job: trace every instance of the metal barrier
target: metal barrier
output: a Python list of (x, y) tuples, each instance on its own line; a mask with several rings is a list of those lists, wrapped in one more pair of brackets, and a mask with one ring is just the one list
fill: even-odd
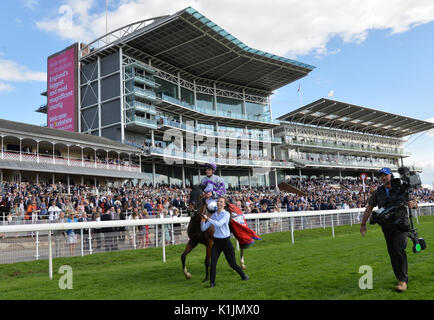
[[(62, 256), (62, 250), (65, 251), (65, 240), (70, 246), (70, 256), (75, 255), (78, 248), (81, 256), (98, 252), (143, 248), (153, 246), (158, 247), (161, 241), (163, 262), (167, 261), (165, 249), (168, 241), (172, 244), (186, 243), (188, 239), (186, 232), (186, 226), (190, 220), (189, 216), (179, 218), (158, 218), (84, 222), (62, 223), (22, 224), (0, 226), (0, 234), (9, 234), (6, 238), (0, 241), (0, 252), (2, 256), (9, 250), (34, 252), (23, 259), (13, 259), (7, 263), (41, 258), (43, 249), (48, 250), (49, 276), (52, 280), (53, 237), (56, 257)], [(332, 236), (335, 237), (335, 226), (359, 224), (365, 208), (344, 210), (305, 211), (277, 213), (245, 214), (246, 221), (251, 229), (255, 230), (258, 235), (273, 232), (291, 231), (291, 242), (295, 243), (294, 230), (300, 230), (331, 227)], [(413, 211), (418, 225), (420, 216), (427, 215), (434, 215), (434, 203), (429, 204), (419, 204), (419, 208)], [(27, 236), (22, 240), (18, 241), (15, 235), (23, 231)], [(79, 230), (80, 246), (75, 250), (75, 243), (79, 243), (74, 230)], [(125, 230), (119, 229), (114, 232), (107, 232), (105, 228), (125, 228)], [(72, 240), (76, 240), (73, 246), (71, 244)], [(63, 233), (69, 233), (66, 237)], [(179, 240), (175, 241), (177, 235)], [(71, 250), (72, 246), (75, 251)]]

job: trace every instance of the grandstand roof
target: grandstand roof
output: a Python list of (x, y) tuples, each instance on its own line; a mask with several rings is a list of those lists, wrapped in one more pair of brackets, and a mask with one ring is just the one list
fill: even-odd
[(434, 123), (415, 119), (351, 104), (343, 102), (323, 98), (302, 107), (277, 118), (277, 120), (327, 127), (379, 135), (400, 138), (428, 130), (434, 129)]
[[(98, 55), (104, 55), (104, 51), (115, 45), (123, 46), (124, 53), (136, 50), (152, 59), (153, 64), (160, 65), (169, 71), (179, 72), (209, 81), (213, 81), (242, 86), (270, 92), (305, 76), (316, 67), (251, 48), (214, 23), (191, 7), (188, 7), (172, 15), (154, 18), (153, 22), (147, 25), (138, 22), (118, 29), (94, 41), (82, 50), (83, 54), (81, 61), (92, 60)], [(114, 42), (102, 41), (106, 39), (112, 39), (119, 31), (123, 31)]]
[(17, 137), (24, 136), (29, 136), (35, 139), (42, 138), (46, 140), (60, 140), (65, 142), (63, 143), (80, 144), (80, 143), (89, 145), (88, 146), (104, 150), (110, 148), (123, 151), (124, 152), (137, 153), (141, 153), (140, 149), (106, 138), (92, 135), (79, 133), (56, 129), (34, 125), (18, 122), (2, 119), (0, 119), (0, 132), (3, 137), (6, 134)]

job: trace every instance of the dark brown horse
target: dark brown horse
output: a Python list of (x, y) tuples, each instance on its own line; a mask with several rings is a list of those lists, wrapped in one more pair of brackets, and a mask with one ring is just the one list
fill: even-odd
[[(203, 282), (209, 281), (209, 270), (211, 251), (214, 239), (214, 226), (209, 227), (206, 231), (202, 232), (200, 226), (203, 213), (210, 217), (211, 213), (207, 209), (203, 196), (203, 192), (200, 186), (194, 186), (190, 194), (190, 201), (187, 210), (191, 218), (188, 227), (187, 232), (189, 240), (181, 257), (183, 271), (186, 279), (190, 279), (191, 275), (187, 270), (185, 263), (187, 255), (200, 243), (206, 246), (205, 267), (205, 278)], [(240, 249), (241, 265), (242, 269), (247, 269), (244, 263), (243, 248)]]

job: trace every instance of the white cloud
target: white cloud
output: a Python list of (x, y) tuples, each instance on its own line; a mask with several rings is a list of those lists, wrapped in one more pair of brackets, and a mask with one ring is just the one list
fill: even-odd
[(29, 70), (26, 66), (23, 66), (14, 61), (2, 59), (0, 59), (0, 80), (12, 82), (35, 81), (41, 81), (45, 82), (47, 80), (47, 76), (45, 72), (37, 72)]
[(23, 3), (25, 7), (29, 9), (34, 10), (38, 4), (38, 0), (22, 0)]
[(14, 90), (14, 89), (11, 85), (4, 83), (0, 82), (0, 93), (3, 92), (9, 92)]
[[(330, 39), (337, 36), (347, 42), (362, 43), (370, 30), (387, 30), (392, 34), (404, 32), (414, 27), (434, 20), (434, 1), (430, 0), (409, 1), (405, 0), (331, 0), (327, 1), (307, 0), (275, 0), (266, 3), (262, 0), (166, 0), (162, 6), (160, 0), (121, 0), (120, 5), (109, 12), (109, 29), (112, 30), (136, 21), (157, 16), (171, 14), (186, 7), (191, 6), (248, 45), (254, 48), (285, 56), (292, 57), (313, 52), (320, 55), (337, 53), (339, 49), (329, 50), (326, 45)], [(38, 28), (56, 34), (65, 39), (89, 42), (105, 34), (105, 13), (102, 7), (100, 12), (90, 12), (95, 5), (95, 0), (66, 0), (66, 4), (73, 9), (73, 26), (66, 31), (58, 26), (62, 15), (37, 22)]]

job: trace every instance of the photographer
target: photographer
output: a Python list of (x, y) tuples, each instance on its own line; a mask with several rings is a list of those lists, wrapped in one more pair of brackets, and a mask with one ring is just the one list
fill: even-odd
[[(407, 209), (404, 207), (400, 207), (393, 212), (395, 218), (384, 221), (381, 225), (394, 273), (398, 281), (398, 283), (395, 289), (399, 292), (407, 290), (408, 274), (408, 267), (406, 251), (408, 232), (408, 222)], [(363, 216), (360, 231), (361, 235), (364, 237), (367, 231), (366, 224), (373, 211), (373, 208), (377, 206), (382, 210), (390, 207), (392, 184), (391, 186), (392, 172), (390, 168), (382, 168), (379, 172), (382, 184), (371, 196)], [(406, 204), (411, 209), (417, 208), (417, 203), (409, 199)]]

